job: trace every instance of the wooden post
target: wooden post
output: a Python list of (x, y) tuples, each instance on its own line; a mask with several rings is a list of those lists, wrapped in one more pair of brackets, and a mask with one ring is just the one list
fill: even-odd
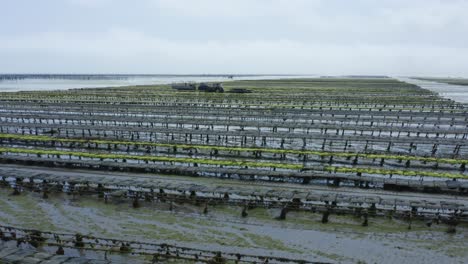
[(247, 209), (247, 205), (244, 205), (243, 210), (242, 208), (241, 216), (244, 218), (248, 216)]
[(324, 223), (324, 224), (329, 222), (330, 209), (327, 205), (326, 210), (327, 211), (324, 211), (322, 215), (322, 219), (321, 222)]
[(362, 211), (362, 215), (364, 219), (364, 220), (362, 224), (362, 226), (366, 227), (367, 225), (368, 227), (368, 213), (367, 209), (365, 209)]
[(288, 211), (286, 206), (282, 208), (280, 214), (281, 215), (276, 218), (279, 220), (285, 220), (286, 218), (287, 211)]

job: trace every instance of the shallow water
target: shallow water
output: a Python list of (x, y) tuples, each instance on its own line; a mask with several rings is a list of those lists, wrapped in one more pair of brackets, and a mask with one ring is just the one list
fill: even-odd
[(139, 85), (145, 85), (168, 84), (178, 82), (208, 82), (242, 80), (271, 79), (289, 78), (310, 77), (312, 76), (284, 76), (272, 75), (240, 76), (236, 76), (232, 79), (220, 76), (216, 77), (210, 77), (198, 75), (190, 76), (171, 75), (165, 76), (132, 76), (122, 77), (116, 76), (112, 78), (103, 75), (97, 78), (91, 79), (60, 79), (44, 78), (38, 79), (32, 78), (16, 80), (0, 80), (0, 92), (32, 91), (51, 90), (63, 90), (77, 88), (88, 88), (113, 87)]
[(457, 102), (462, 103), (468, 103), (468, 86), (456, 85), (431, 81), (422, 80), (406, 78), (396, 78), (402, 81), (420, 86), (421, 88), (436, 92), (441, 96), (445, 98), (451, 99)]

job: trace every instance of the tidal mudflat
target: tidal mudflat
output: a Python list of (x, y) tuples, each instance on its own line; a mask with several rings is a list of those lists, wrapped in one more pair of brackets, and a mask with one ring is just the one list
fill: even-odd
[(223, 83), (223, 92), (180, 91), (165, 85), (0, 93), (0, 204), (0, 233), (5, 245), (15, 241), (22, 247), (49, 254), (114, 262), (167, 263), (466, 263), (468, 190), (467, 106), (410, 83), (388, 78), (305, 78), (297, 79), (231, 81)]

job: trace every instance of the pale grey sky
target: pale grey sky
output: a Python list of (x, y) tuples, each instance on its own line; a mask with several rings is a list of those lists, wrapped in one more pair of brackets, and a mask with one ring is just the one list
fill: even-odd
[(0, 0), (1, 11), (0, 22), (0, 73), (174, 73), (178, 74), (199, 73), (267, 73), (323, 74), (366, 74), (468, 76), (468, 1), (454, 0), (436, 1), (432, 0), (256, 0), (29, 0)]

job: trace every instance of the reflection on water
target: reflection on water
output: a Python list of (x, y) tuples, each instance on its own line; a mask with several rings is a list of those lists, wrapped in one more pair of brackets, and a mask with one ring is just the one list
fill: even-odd
[(457, 102), (462, 103), (468, 103), (468, 86), (456, 85), (449, 84), (436, 82), (432, 81), (413, 79), (407, 78), (396, 78), (402, 81), (420, 86), (420, 87), (431, 91), (436, 92), (441, 96), (445, 98), (451, 99)]

